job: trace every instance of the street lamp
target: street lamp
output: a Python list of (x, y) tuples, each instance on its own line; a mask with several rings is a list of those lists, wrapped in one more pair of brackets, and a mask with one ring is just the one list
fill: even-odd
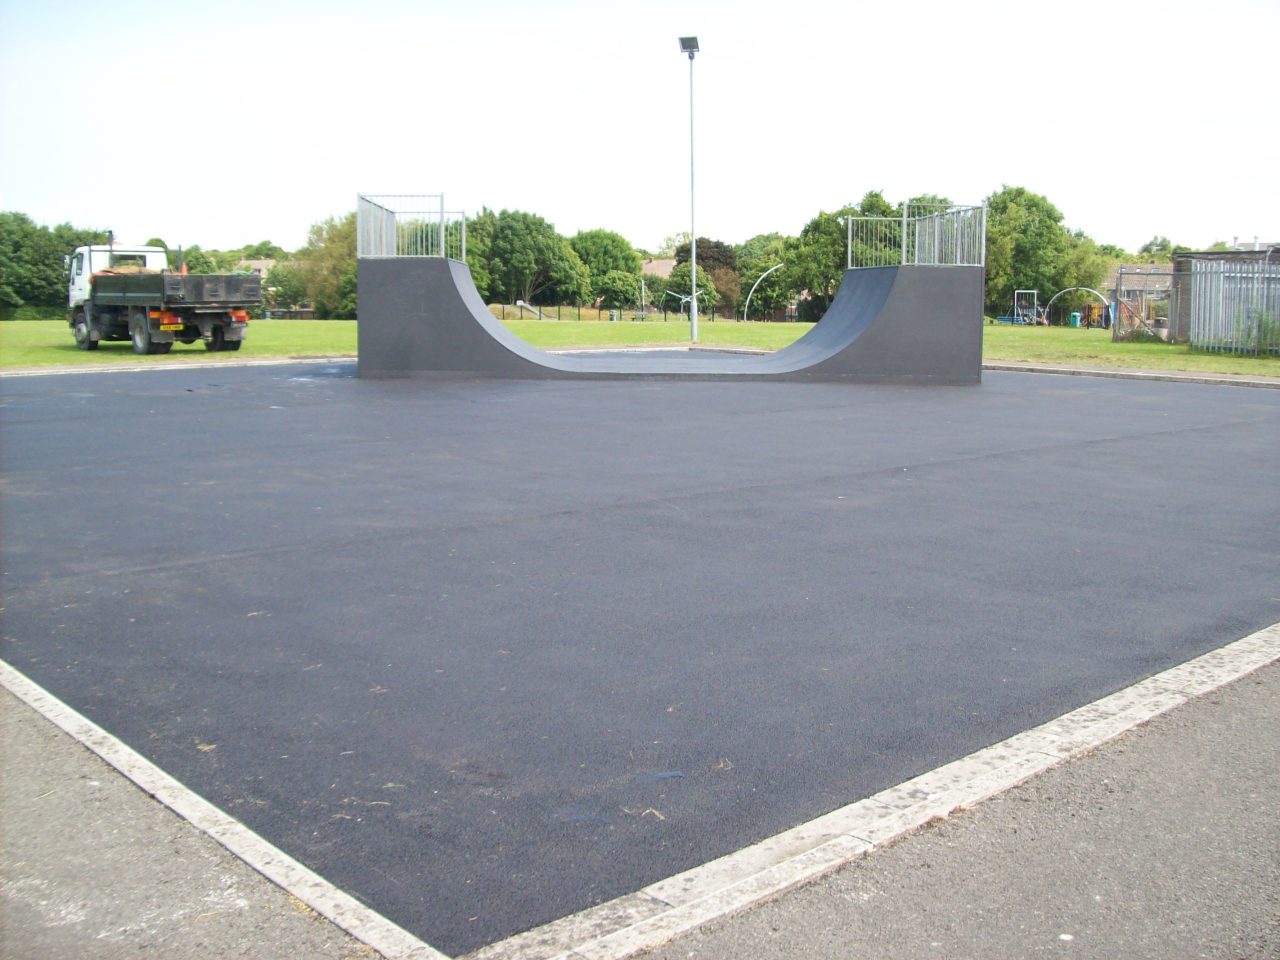
[(695, 55), (699, 50), (697, 37), (680, 37), (679, 41), (681, 51), (687, 54), (689, 62), (690, 116), (690, 189), (691, 249), (690, 256), (692, 292), (690, 304), (691, 342), (696, 343), (698, 338), (697, 327), (697, 285), (696, 238), (694, 192), (694, 134), (693, 63)]

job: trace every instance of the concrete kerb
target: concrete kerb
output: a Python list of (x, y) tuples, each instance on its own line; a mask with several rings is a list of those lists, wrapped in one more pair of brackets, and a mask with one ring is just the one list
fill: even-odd
[(1020, 362), (984, 361), (983, 370), (994, 371), (1035, 373), (1104, 378), (1193, 383), (1280, 389), (1280, 377), (1251, 377), (1243, 375), (1203, 373), (1175, 371), (1154, 371), (1111, 368), (1082, 367)]
[[(971, 807), (1044, 771), (1090, 751), (1141, 724), (1280, 659), (1280, 624), (1273, 625), (987, 748), (714, 861), (660, 881), (634, 893), (470, 953), (469, 960), (617, 960), (661, 944), (704, 923), (740, 911), (828, 873), (933, 821)], [(437, 960), (446, 956), (347, 895), (215, 807), (1, 660), (0, 683), (144, 790), (289, 893), (386, 957), (409, 960)]]

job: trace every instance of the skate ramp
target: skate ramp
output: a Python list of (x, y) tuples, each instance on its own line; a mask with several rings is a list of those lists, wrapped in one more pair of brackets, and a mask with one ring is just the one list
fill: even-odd
[(892, 266), (848, 270), (824, 319), (793, 344), (772, 354), (745, 356), (693, 351), (679, 357), (633, 354), (552, 354), (534, 347), (512, 334), (489, 310), (478, 295), (466, 263), (440, 258), (366, 258), (358, 261), (358, 376), (369, 378), (472, 379), (765, 379), (886, 383), (971, 384), (981, 379), (983, 270), (979, 267)]

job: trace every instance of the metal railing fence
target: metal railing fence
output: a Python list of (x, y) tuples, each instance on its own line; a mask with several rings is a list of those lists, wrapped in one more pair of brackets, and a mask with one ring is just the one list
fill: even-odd
[(443, 257), (466, 261), (466, 217), (464, 212), (445, 210), (443, 194), (428, 195), (359, 195), (357, 199), (357, 258), (417, 257)]
[(907, 204), (901, 217), (843, 217), (847, 230), (847, 264), (848, 268), (901, 265), (983, 266), (985, 262), (986, 206), (943, 206)]
[(851, 269), (857, 267), (894, 266), (903, 263), (903, 221), (896, 218), (866, 217), (850, 217), (846, 219), (847, 235), (847, 267)]
[(903, 264), (932, 265), (985, 266), (986, 206), (954, 206), (943, 208), (910, 204), (904, 213)]
[(1176, 289), (1187, 298), (1186, 309), (1189, 319), (1189, 340), (1192, 347), (1210, 351), (1280, 356), (1280, 264), (1254, 261), (1208, 260), (1191, 260), (1189, 271), (1179, 274)]

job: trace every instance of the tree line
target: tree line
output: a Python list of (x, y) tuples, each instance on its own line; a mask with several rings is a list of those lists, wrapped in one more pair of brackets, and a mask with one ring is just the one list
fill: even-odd
[[(467, 261), (479, 293), (486, 302), (585, 305), (619, 308), (642, 304), (675, 310), (686, 309), (693, 284), (690, 274), (691, 244), (687, 233), (671, 236), (654, 252), (633, 247), (621, 234), (605, 229), (585, 230), (567, 238), (535, 212), (484, 209), (467, 221)], [(818, 213), (795, 235), (761, 234), (736, 245), (705, 237), (697, 238), (697, 292), (700, 313), (738, 316), (749, 292), (752, 317), (763, 319), (797, 303), (800, 319), (820, 319), (837, 290), (846, 266), (846, 216), (900, 218), (904, 207), (890, 203), (877, 191), (870, 191), (857, 203)], [(1066, 228), (1062, 213), (1045, 197), (1018, 186), (1006, 186), (988, 196), (985, 309), (993, 314), (1009, 309), (1015, 289), (1037, 289), (1047, 294), (1072, 287), (1100, 287), (1112, 263), (1142, 259), (1165, 261), (1182, 248), (1157, 235), (1135, 255)], [(231, 250), (173, 249), (156, 237), (147, 243), (167, 248), (171, 267), (194, 273), (234, 272), (246, 260), (275, 261), (264, 279), (264, 296), (270, 307), (312, 306), (319, 318), (355, 318), (356, 310), (355, 212), (311, 224), (305, 246), (291, 253), (267, 240)], [(79, 245), (108, 242), (107, 231), (62, 225), (40, 226), (20, 212), (0, 212), (0, 311), (26, 306), (55, 307), (65, 303), (66, 285), (63, 257)], [(676, 265), (669, 277), (644, 271), (647, 260), (672, 257)], [(946, 206), (946, 197), (922, 195), (906, 202)]]

